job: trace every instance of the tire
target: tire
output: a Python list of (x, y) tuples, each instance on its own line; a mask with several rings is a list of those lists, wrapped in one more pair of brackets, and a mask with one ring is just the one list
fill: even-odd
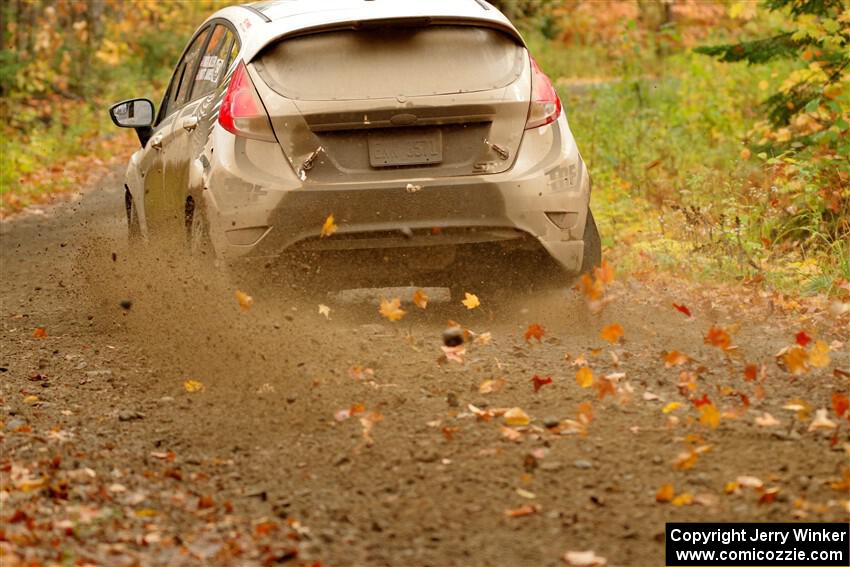
[(602, 256), (601, 249), (601, 240), (595, 220), (590, 209), (588, 209), (586, 222), (583, 236), (584, 246), (581, 273), (590, 273), (595, 268), (601, 265)]
[(129, 190), (125, 186), (125, 206), (128, 230), (128, 240), (131, 245), (135, 245), (139, 243), (141, 239), (141, 232), (139, 219), (133, 203), (133, 199)]
[(210, 239), (209, 224), (203, 211), (202, 207), (196, 206), (192, 200), (187, 202), (186, 209), (187, 250), (191, 256), (195, 257), (210, 265), (214, 265), (216, 257), (214, 248)]

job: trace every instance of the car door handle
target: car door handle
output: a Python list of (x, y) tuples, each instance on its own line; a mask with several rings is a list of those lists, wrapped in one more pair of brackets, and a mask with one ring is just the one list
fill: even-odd
[(186, 117), (182, 119), (181, 124), (182, 128), (188, 132), (192, 131), (197, 127), (199, 120), (196, 116), (189, 116), (191, 117)]
[(162, 136), (160, 135), (159, 135), (152, 137), (150, 143), (151, 147), (157, 150), (161, 150), (162, 148)]

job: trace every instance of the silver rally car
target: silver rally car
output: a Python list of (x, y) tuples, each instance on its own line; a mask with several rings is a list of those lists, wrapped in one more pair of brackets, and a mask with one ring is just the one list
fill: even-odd
[[(549, 256), (564, 271), (573, 275), (590, 269), (600, 262), (600, 238), (589, 208), (591, 182), (553, 85), (530, 55), (519, 32), (503, 14), (483, 0), (270, 0), (222, 9), (200, 25), (179, 60), (158, 111), (149, 99), (139, 98), (116, 103), (109, 111), (115, 125), (136, 129), (142, 146), (131, 158), (126, 176), (125, 205), (131, 235), (150, 240), (169, 232), (187, 238), (191, 248), (230, 263), (251, 258), (268, 262), (288, 253), (402, 253), (413, 269), (447, 268), (464, 256), (458, 251), (470, 247), (489, 247), (508, 258), (512, 254)], [(321, 231), (331, 214), (336, 232)]]

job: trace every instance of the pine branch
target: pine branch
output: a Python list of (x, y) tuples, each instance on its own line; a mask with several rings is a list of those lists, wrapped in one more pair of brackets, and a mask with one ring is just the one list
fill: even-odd
[(800, 47), (813, 43), (809, 39), (797, 40), (792, 39), (792, 33), (787, 32), (768, 38), (732, 44), (711, 46), (701, 46), (694, 49), (696, 53), (708, 55), (716, 58), (722, 62), (734, 62), (745, 61), (751, 64), (761, 64), (776, 58), (788, 58), (796, 55)]

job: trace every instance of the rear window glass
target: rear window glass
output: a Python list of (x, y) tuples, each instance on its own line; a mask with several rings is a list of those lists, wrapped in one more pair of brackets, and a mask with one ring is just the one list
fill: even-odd
[(282, 41), (266, 51), (257, 65), (259, 73), (272, 89), (289, 98), (301, 100), (348, 100), (443, 94), (489, 90), (504, 87), (516, 80), (522, 71), (524, 48), (508, 35), (493, 29), (464, 26), (428, 26), (335, 31), (302, 36)]

